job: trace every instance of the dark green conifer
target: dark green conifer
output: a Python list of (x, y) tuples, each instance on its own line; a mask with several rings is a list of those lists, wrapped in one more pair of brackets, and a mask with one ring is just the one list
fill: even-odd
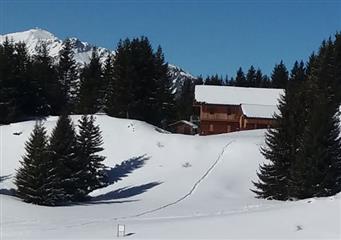
[(76, 135), (74, 127), (72, 122), (70, 118), (64, 112), (59, 118), (55, 127), (52, 132), (50, 139), (49, 152), (49, 156), (57, 170), (57, 176), (60, 180), (58, 187), (64, 190), (65, 194), (64, 199), (66, 201), (72, 201), (77, 190), (77, 186), (73, 183), (77, 180), (75, 174), (79, 170), (79, 166), (77, 160), (77, 148)]
[(236, 78), (235, 81), (235, 86), (242, 87), (246, 87), (247, 85), (247, 81), (245, 77), (245, 75), (241, 67), (240, 67), (237, 72)]
[(102, 71), (101, 67), (100, 58), (97, 53), (96, 49), (94, 48), (91, 56), (90, 63), (84, 67), (80, 76), (80, 87), (78, 99), (78, 103), (77, 112), (85, 114), (92, 114), (96, 113), (101, 110), (104, 96), (103, 95), (103, 84)]
[(272, 88), (280, 88), (285, 89), (287, 86), (288, 80), (289, 78), (287, 69), (282, 60), (279, 64), (276, 64), (273, 70), (271, 77)]
[(72, 49), (72, 43), (70, 39), (66, 39), (63, 43), (63, 47), (59, 53), (59, 61), (57, 66), (58, 74), (58, 79), (61, 85), (62, 97), (60, 100), (65, 109), (69, 111), (73, 110), (75, 106), (76, 102), (76, 97), (78, 93), (77, 78), (78, 78), (77, 67), (76, 62), (74, 58), (74, 53)]
[(49, 157), (48, 145), (48, 141), (45, 128), (43, 127), (41, 123), (36, 123), (29, 140), (26, 142), (25, 147), (26, 153), (21, 162), (21, 166), (17, 171), (15, 178), (15, 183), (17, 187), (17, 195), (26, 202), (42, 205), (47, 205), (51, 206), (60, 204), (63, 200), (64, 193), (62, 189), (58, 188), (59, 180), (56, 174), (56, 169)]
[(256, 87), (256, 71), (253, 65), (252, 64), (248, 71), (246, 77), (246, 87)]
[(97, 154), (103, 150), (102, 146), (103, 142), (99, 126), (94, 125), (95, 119), (93, 116), (89, 116), (83, 115), (79, 122), (79, 132), (77, 136), (77, 161), (80, 167), (80, 171), (74, 172), (76, 180), (74, 184), (77, 186), (76, 199), (78, 200), (82, 200), (86, 199), (87, 194), (96, 189), (102, 187), (106, 186), (107, 182), (107, 177), (105, 171), (104, 172), (105, 167), (103, 164), (104, 159), (106, 158)]

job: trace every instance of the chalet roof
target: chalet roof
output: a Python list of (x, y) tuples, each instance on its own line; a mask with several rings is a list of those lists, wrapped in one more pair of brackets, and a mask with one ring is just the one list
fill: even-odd
[(210, 104), (236, 105), (244, 104), (263, 105), (268, 105), (277, 106), (279, 97), (284, 93), (283, 89), (257, 88), (236, 87), (226, 86), (217, 86), (199, 85), (195, 85), (195, 101)]
[(279, 111), (277, 106), (273, 105), (264, 105), (246, 104), (241, 104), (241, 106), (243, 113), (246, 117), (253, 118), (259, 118), (272, 119), (275, 113), (279, 115)]

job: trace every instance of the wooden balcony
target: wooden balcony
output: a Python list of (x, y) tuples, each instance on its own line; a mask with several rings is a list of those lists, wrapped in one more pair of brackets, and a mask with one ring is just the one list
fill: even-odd
[(226, 121), (235, 122), (239, 122), (240, 117), (236, 114), (232, 114), (228, 115), (227, 113), (216, 113), (212, 114), (208, 113), (202, 113), (200, 117), (201, 120), (212, 121)]

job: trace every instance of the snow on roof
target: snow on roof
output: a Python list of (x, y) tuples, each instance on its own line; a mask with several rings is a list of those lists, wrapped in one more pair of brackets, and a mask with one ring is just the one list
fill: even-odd
[(273, 105), (264, 105), (246, 104), (241, 104), (241, 107), (243, 112), (246, 117), (253, 118), (261, 118), (272, 119), (275, 113), (279, 115), (279, 111), (277, 106)]
[(198, 102), (202, 102), (210, 104), (219, 104), (234, 105), (247, 104), (266, 105), (270, 105), (277, 106), (279, 97), (284, 93), (283, 89), (257, 88), (236, 87), (226, 86), (217, 86), (199, 85), (195, 85), (195, 100)]

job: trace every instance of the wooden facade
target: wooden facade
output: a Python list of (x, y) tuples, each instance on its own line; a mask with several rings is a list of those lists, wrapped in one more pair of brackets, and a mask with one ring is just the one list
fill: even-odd
[(226, 133), (244, 130), (268, 128), (272, 127), (274, 123), (274, 119), (260, 118), (250, 118), (245, 115), (242, 110), (241, 105), (226, 105), (198, 103), (194, 105), (200, 108), (200, 129), (199, 131), (200, 135), (206, 135)]

